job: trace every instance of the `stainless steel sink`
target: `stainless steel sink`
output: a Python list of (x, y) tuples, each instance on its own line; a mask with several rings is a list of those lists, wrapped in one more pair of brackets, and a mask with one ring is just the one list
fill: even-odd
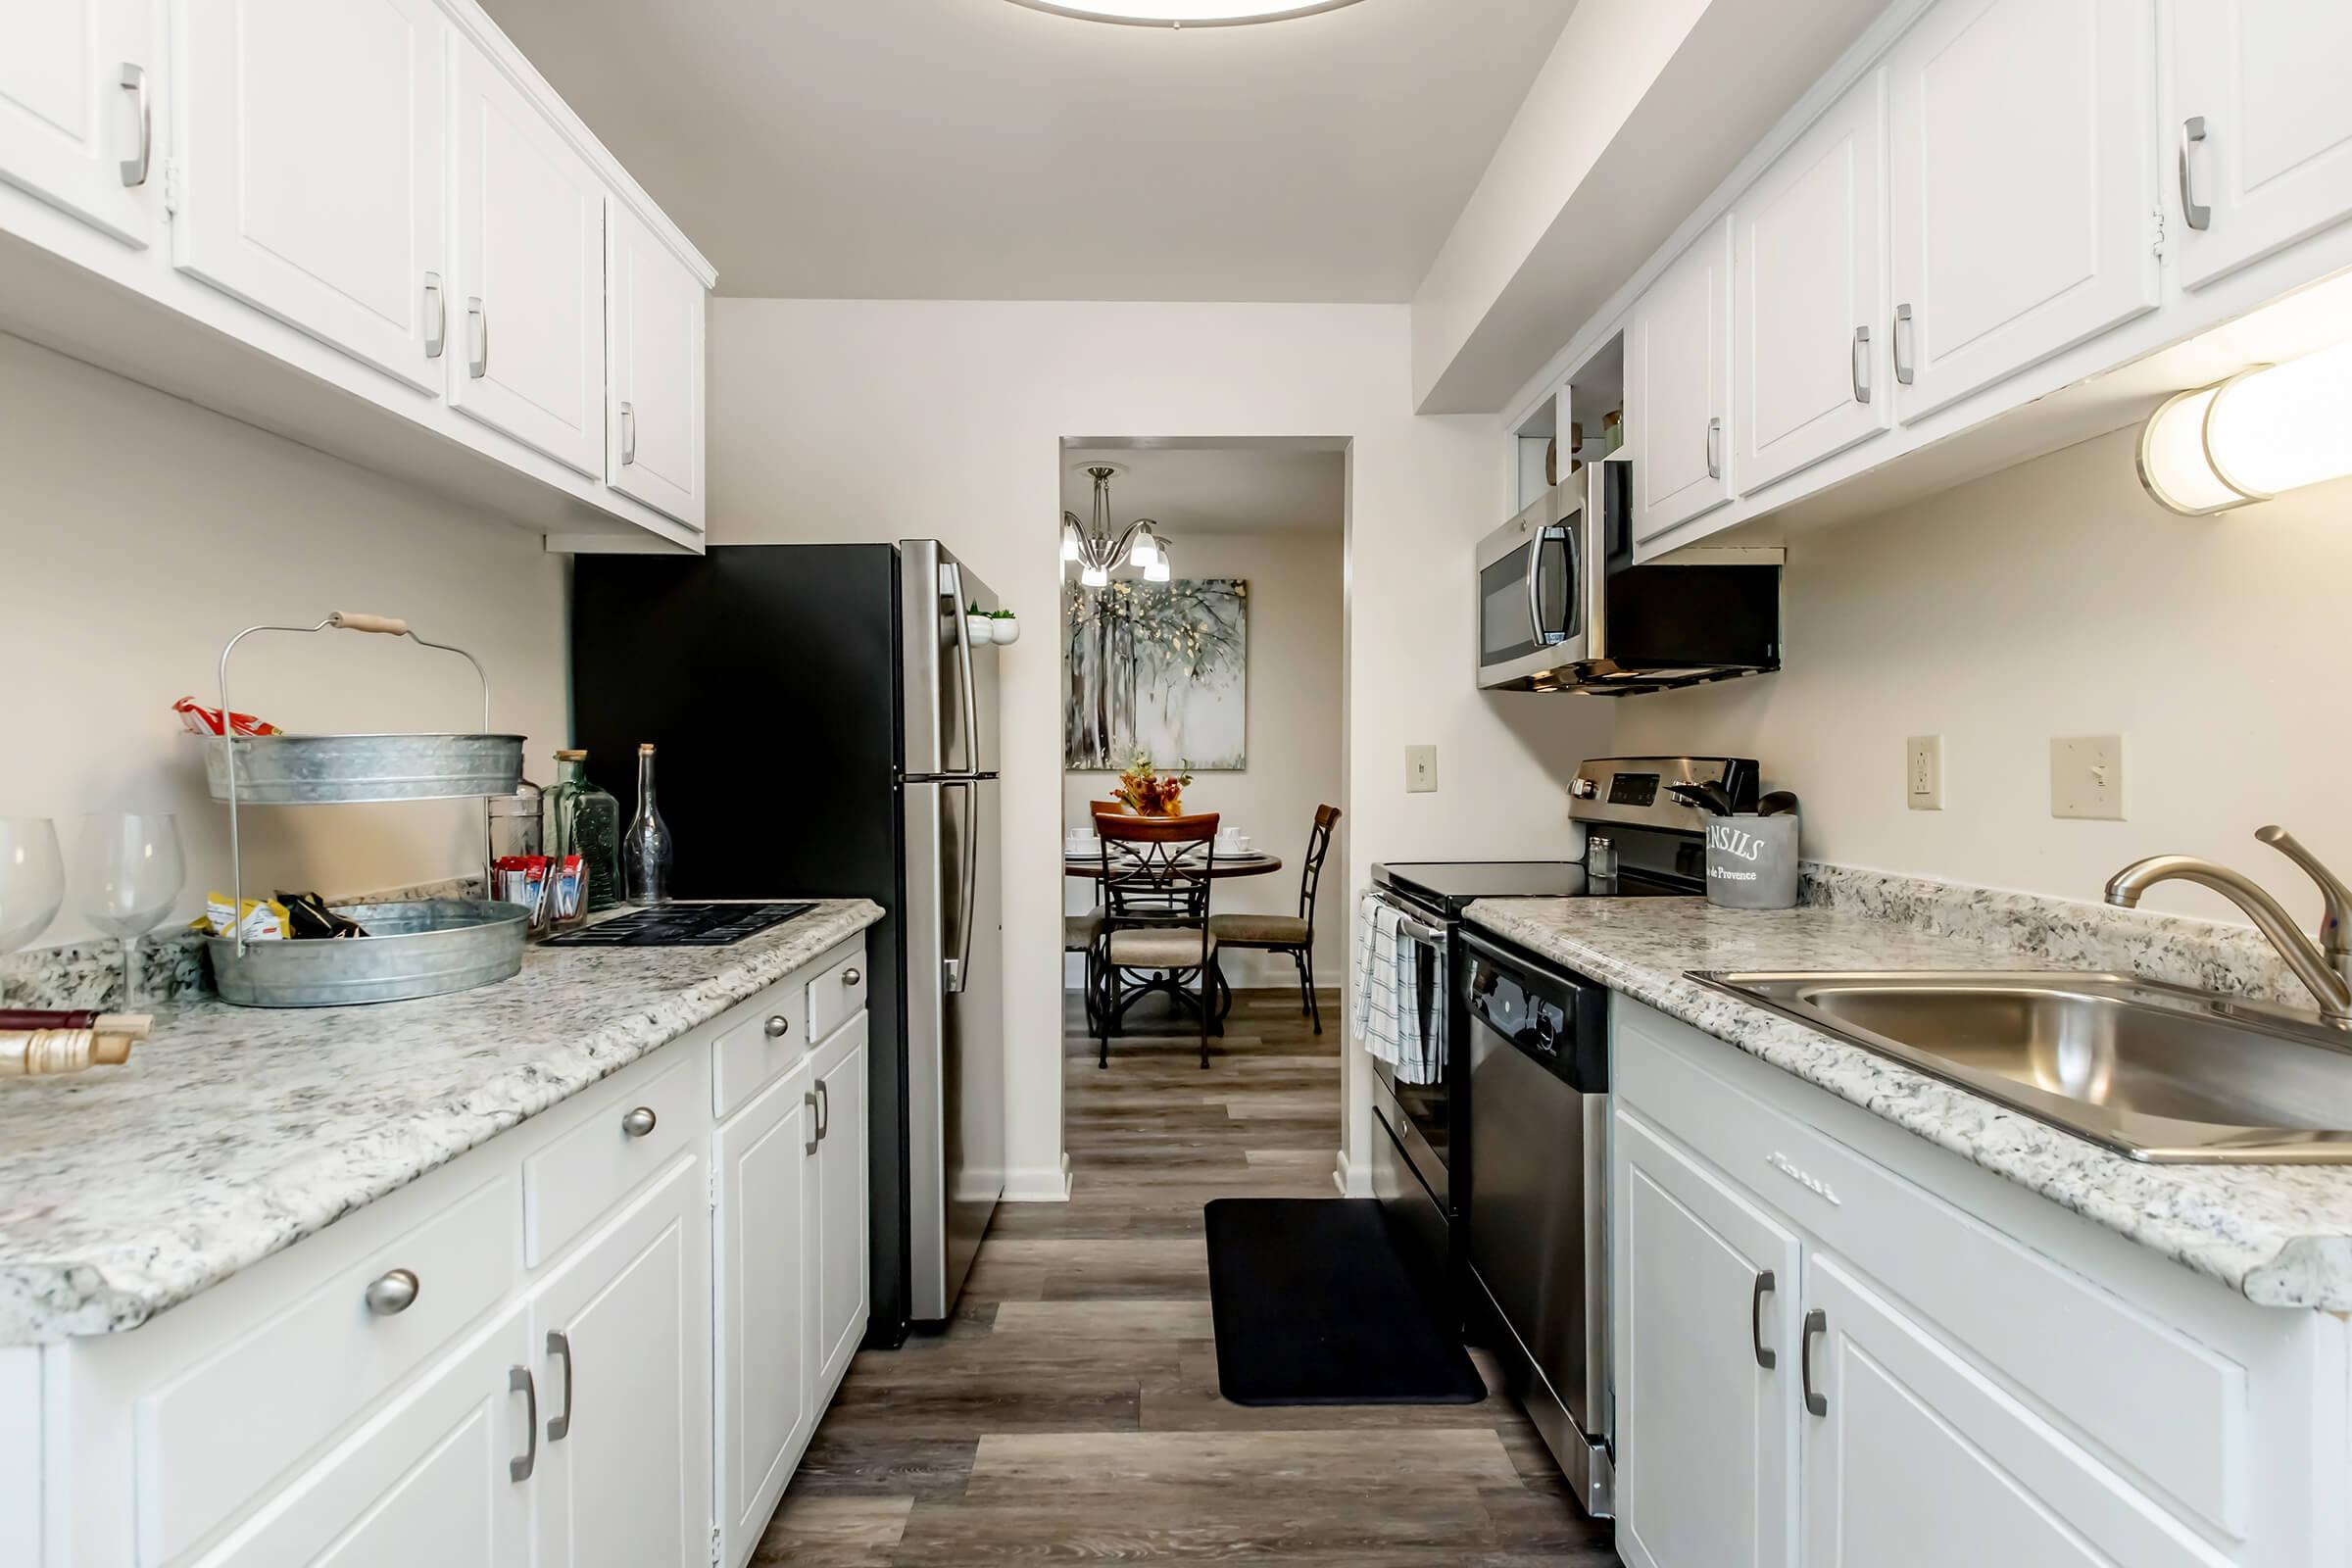
[(1693, 972), (1693, 978), (2136, 1158), (2150, 1162), (2352, 1163), (2352, 1035), (2312, 1015), (2113, 973), (1837, 972)]

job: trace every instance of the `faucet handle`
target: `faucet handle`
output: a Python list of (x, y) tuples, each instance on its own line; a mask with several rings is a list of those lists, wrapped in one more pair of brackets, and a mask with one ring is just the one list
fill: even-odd
[(2352, 952), (2352, 890), (2283, 827), (2274, 824), (2257, 829), (2256, 840), (2279, 851), (2309, 874), (2322, 891), (2326, 907), (2319, 945), (2331, 956)]

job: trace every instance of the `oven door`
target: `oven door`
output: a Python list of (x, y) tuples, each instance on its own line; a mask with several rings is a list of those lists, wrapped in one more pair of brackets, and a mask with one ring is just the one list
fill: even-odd
[(1482, 543), (1475, 557), (1479, 685), (1485, 688), (1526, 688), (1547, 680), (1553, 670), (1582, 661), (1590, 596), (1587, 587), (1589, 554), (1582, 525), (1582, 497), (1578, 490), (1561, 485)]
[(1401, 1080), (1392, 1065), (1373, 1057), (1373, 1107), (1418, 1185), (1426, 1190), (1442, 1217), (1449, 1219), (1453, 1212), (1448, 1164), (1451, 1124), (1449, 1081), (1453, 1075), (1449, 1043), (1452, 994), (1447, 967), (1449, 942), (1446, 931), (1400, 904), (1392, 904), (1404, 914), (1402, 933), (1423, 949), (1420, 982), (1414, 1002), (1425, 1038), (1434, 1043), (1433, 1056), (1439, 1067), (1437, 1082), (1414, 1083)]

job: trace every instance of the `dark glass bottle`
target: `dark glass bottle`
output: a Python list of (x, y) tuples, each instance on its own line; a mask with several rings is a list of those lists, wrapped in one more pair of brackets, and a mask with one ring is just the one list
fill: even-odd
[(545, 797), (547, 853), (559, 861), (572, 853), (582, 856), (587, 880), (585, 912), (595, 912), (616, 906), (620, 901), (618, 857), (620, 822), (616, 799), (588, 780), (585, 773), (586, 751), (563, 750), (555, 753), (560, 776)]

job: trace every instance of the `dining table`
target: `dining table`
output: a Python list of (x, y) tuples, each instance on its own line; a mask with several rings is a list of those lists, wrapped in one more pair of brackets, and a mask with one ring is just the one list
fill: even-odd
[[(1250, 851), (1232, 854), (1216, 853), (1208, 871), (1211, 881), (1270, 874), (1283, 868), (1281, 858), (1265, 852)], [(1100, 880), (1104, 869), (1099, 848), (1080, 854), (1072, 854), (1065, 845), (1064, 863), (1066, 877)]]

